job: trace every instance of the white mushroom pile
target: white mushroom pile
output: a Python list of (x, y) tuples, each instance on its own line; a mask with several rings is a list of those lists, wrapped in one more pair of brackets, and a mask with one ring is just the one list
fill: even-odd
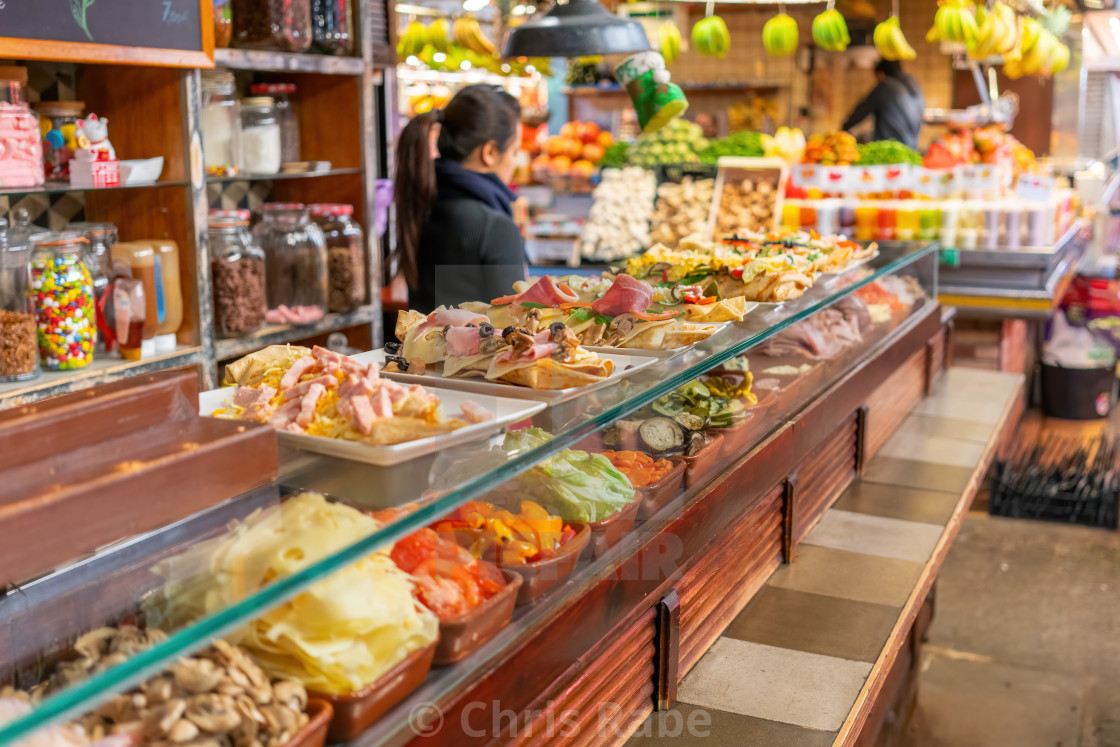
[(778, 189), (778, 178), (776, 173), (772, 178), (762, 172), (737, 181), (726, 177), (722, 187), (714, 232), (716, 240), (723, 239), (744, 231), (763, 232), (773, 230), (777, 207)]
[(662, 244), (671, 248), (676, 248), (680, 240), (687, 236), (706, 233), (715, 185), (715, 179), (703, 179), (695, 180), (691, 177), (684, 177), (681, 183), (665, 182), (658, 187), (656, 208), (652, 220), (651, 238), (653, 242)]
[(77, 658), (59, 663), (54, 669), (49, 678), (30, 689), (31, 701), (37, 702), (46, 695), (65, 688), (90, 676), (99, 674), (125, 661), (141, 651), (168, 638), (162, 630), (154, 629), (143, 630), (133, 625), (123, 625), (117, 628), (104, 627), (93, 630), (79, 637), (73, 645)]
[(653, 211), (657, 180), (652, 172), (641, 168), (631, 168), (603, 170), (600, 184), (593, 191), (593, 204), (580, 240), (580, 251), (583, 257), (603, 261), (610, 261), (630, 256), (645, 250), (650, 245), (650, 221)]

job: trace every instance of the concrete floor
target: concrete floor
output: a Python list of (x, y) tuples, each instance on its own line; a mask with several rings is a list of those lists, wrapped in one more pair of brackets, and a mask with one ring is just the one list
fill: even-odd
[(905, 747), (1120, 747), (1120, 533), (1036, 522), (969, 515), (939, 575), (935, 615), (923, 657), (918, 704), (908, 726)]

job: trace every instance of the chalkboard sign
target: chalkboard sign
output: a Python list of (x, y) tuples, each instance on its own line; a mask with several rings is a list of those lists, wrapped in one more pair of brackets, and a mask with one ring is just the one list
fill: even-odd
[(75, 61), (106, 62), (114, 61), (201, 67), (212, 66), (213, 36), (211, 0), (0, 0), (0, 49), (5, 57), (20, 59), (62, 59)]

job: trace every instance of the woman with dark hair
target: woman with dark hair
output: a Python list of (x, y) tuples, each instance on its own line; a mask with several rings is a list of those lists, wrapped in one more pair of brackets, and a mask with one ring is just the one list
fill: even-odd
[[(453, 306), (466, 301), (491, 299), (511, 293), (513, 282), (526, 279), (527, 271), (523, 240), (512, 218), (513, 193), (507, 185), (513, 176), (515, 154), (520, 145), (520, 106), (516, 99), (496, 86), (474, 85), (461, 88), (444, 109), (415, 116), (401, 134), (397, 151), (395, 200), (401, 267), (410, 290), (409, 307), (426, 313), (441, 305)], [(438, 156), (433, 157), (433, 137)]]

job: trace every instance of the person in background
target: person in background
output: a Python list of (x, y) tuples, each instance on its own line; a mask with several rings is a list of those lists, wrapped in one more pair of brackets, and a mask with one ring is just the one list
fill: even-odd
[(473, 85), (462, 88), (443, 109), (416, 116), (403, 130), (397, 148), (395, 199), (400, 266), (409, 287), (409, 307), (427, 314), (439, 305), (452, 306), (468, 301), (485, 301), (512, 293), (513, 283), (528, 277), (523, 238), (513, 219), (514, 194), (509, 188), (521, 135), (520, 106), (515, 98), (499, 88), (486, 85)]
[(875, 69), (877, 84), (865, 98), (854, 109), (842, 126), (842, 130), (850, 130), (870, 116), (874, 116), (873, 140), (896, 140), (914, 149), (918, 148), (918, 137), (925, 107), (924, 97), (917, 81), (903, 72), (900, 63), (896, 61), (880, 60)]

